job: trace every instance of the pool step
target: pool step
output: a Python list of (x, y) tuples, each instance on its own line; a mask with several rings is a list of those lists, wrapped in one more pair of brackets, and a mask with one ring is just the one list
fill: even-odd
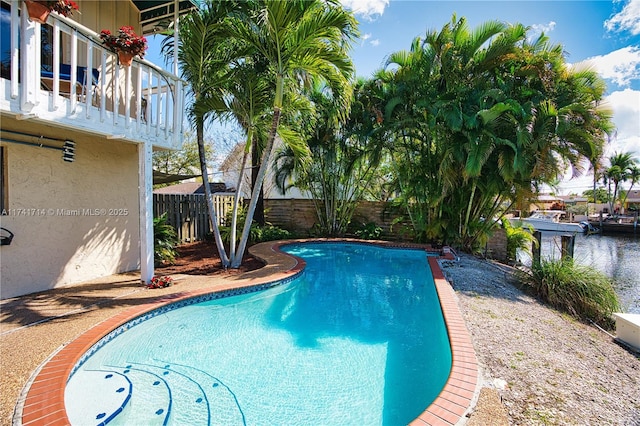
[[(146, 426), (163, 426), (168, 424), (229, 425), (242, 425), (247, 423), (238, 401), (231, 388), (217, 377), (196, 367), (159, 361), (154, 364), (131, 363), (123, 366), (110, 366), (101, 370), (78, 370), (75, 374), (79, 375), (69, 382), (65, 396), (67, 411), (71, 424), (92, 425), (119, 425), (142, 424)], [(91, 387), (81, 386), (81, 383), (92, 383)], [(79, 406), (75, 401), (82, 401), (83, 406)]]
[(118, 371), (129, 379), (132, 384), (132, 394), (128, 405), (119, 416), (118, 416), (108, 425), (128, 425), (132, 424), (130, 418), (145, 418), (145, 426), (162, 426), (167, 424), (171, 413), (172, 405), (172, 398), (170, 388), (170, 384), (160, 375), (132, 364), (119, 368)]
[(240, 404), (231, 388), (219, 378), (209, 373), (195, 367), (186, 365), (172, 363), (166, 362), (163, 367), (176, 373), (190, 377), (191, 380), (197, 382), (204, 393), (210, 411), (209, 424), (218, 425), (242, 425), (246, 424), (246, 420), (242, 411)]
[[(211, 424), (208, 402), (204, 391), (198, 383), (190, 377), (173, 369), (168, 365), (157, 365), (132, 363), (126, 368), (129, 372), (125, 373), (132, 380), (134, 390), (131, 400), (131, 413), (125, 417), (128, 423), (141, 421), (147, 424), (146, 419), (166, 416), (167, 420), (174, 424), (193, 424), (206, 425)], [(166, 386), (168, 393), (167, 399), (168, 403), (166, 410), (161, 406), (150, 405), (148, 399), (150, 395), (149, 389), (156, 387), (160, 388)], [(154, 378), (151, 383), (147, 381), (137, 381), (135, 377), (128, 375), (140, 376), (141, 373)], [(151, 412), (145, 413), (136, 410), (138, 405)], [(175, 416), (187, 416), (183, 421)], [(159, 424), (168, 424), (164, 422)]]
[[(132, 394), (132, 384), (127, 376), (116, 371), (102, 370), (95, 370), (91, 371), (80, 371), (75, 374), (82, 374), (82, 380), (70, 381), (65, 390), (65, 404), (67, 408), (67, 413), (71, 424), (88, 425), (103, 425), (109, 423), (126, 409)], [(84, 383), (92, 383), (92, 386), (81, 385)]]

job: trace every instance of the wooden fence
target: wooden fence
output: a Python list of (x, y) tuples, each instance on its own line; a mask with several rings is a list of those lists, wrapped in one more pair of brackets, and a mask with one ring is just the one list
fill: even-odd
[[(204, 194), (153, 194), (153, 205), (154, 217), (158, 217), (166, 212), (167, 216), (167, 222), (176, 229), (180, 243), (185, 243), (203, 240), (211, 231), (207, 212), (206, 201)], [(226, 193), (218, 193), (213, 195), (213, 202), (219, 224), (224, 227), (224, 221), (227, 214), (232, 208), (234, 195)]]
[[(203, 240), (210, 230), (204, 194), (175, 195), (171, 194), (153, 194), (154, 210), (154, 218), (167, 211), (167, 221), (176, 228), (181, 243)], [(314, 206), (312, 200), (296, 199), (266, 199), (265, 204), (265, 220), (274, 225), (293, 232), (300, 237), (311, 235), (311, 231), (317, 219)], [(404, 240), (408, 237), (399, 230), (403, 227), (399, 225), (391, 226), (397, 216), (390, 211), (385, 203), (366, 201), (359, 203), (354, 214), (353, 220), (365, 224), (371, 221), (381, 227), (383, 231), (382, 238), (390, 240)], [(506, 235), (504, 230), (497, 229), (485, 249), (485, 256), (502, 261), (506, 261)], [(216, 193), (214, 197), (214, 206), (218, 219), (223, 225), (227, 214), (232, 209), (234, 194), (224, 193)]]

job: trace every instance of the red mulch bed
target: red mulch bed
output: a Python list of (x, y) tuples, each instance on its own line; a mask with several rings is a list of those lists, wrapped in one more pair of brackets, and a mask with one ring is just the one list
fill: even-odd
[(215, 243), (207, 241), (199, 241), (178, 246), (177, 250), (179, 254), (174, 264), (155, 267), (157, 274), (165, 275), (174, 274), (205, 275), (217, 275), (233, 273), (242, 273), (261, 268), (265, 264), (250, 255), (246, 251), (241, 266), (237, 269), (229, 269), (225, 271), (221, 263)]

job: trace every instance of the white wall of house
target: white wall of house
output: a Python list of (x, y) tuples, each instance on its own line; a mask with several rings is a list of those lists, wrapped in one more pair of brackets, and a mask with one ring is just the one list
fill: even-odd
[[(76, 142), (75, 162), (63, 162), (61, 151), (3, 142), (6, 172), (6, 203), (4, 213), (0, 218), (0, 225), (15, 234), (11, 245), (0, 246), (0, 298), (2, 299), (73, 284), (96, 278), (139, 268), (139, 235), (138, 156), (136, 144), (100, 138), (84, 133), (72, 133), (59, 129), (48, 128), (33, 121), (12, 121), (3, 117), (3, 128), (18, 131), (28, 128), (29, 134), (41, 134), (55, 138), (69, 138)], [(49, 145), (59, 146), (60, 143), (45, 141)]]
[[(237, 189), (239, 174), (242, 168), (243, 148), (243, 144), (237, 144), (224, 161), (220, 167), (220, 177), (227, 187)], [(278, 190), (274, 180), (273, 164), (267, 170), (263, 184), (263, 191), (265, 199), (310, 199), (309, 194), (301, 191), (295, 187), (288, 189), (284, 195)], [(243, 171), (243, 176), (241, 192), (242, 196), (247, 199), (251, 197), (251, 160), (249, 157)], [(272, 162), (279, 144), (283, 144), (280, 140), (276, 138), (276, 145), (271, 157)]]

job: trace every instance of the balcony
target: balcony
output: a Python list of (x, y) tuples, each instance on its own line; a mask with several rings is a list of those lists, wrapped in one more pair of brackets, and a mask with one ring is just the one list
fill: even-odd
[(119, 64), (117, 55), (103, 46), (97, 33), (69, 19), (52, 13), (45, 25), (30, 21), (18, 6), (23, 2), (2, 2), (2, 46), (0, 92), (0, 111), (21, 120), (35, 119), (75, 130), (97, 134), (109, 139), (122, 139), (136, 143), (148, 142), (159, 148), (177, 148), (181, 147), (184, 104), (184, 84), (178, 77), (145, 60), (135, 59), (130, 67)]

